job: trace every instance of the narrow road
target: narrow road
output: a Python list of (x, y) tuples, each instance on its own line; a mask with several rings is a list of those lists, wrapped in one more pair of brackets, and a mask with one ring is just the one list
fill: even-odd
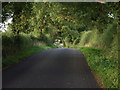
[(3, 80), (2, 82), (3, 88), (99, 88), (99, 87), (93, 75), (92, 74), (90, 69), (82, 53), (78, 50), (70, 48), (69, 49), (63, 48), (59, 48), (55, 49), (52, 49), (43, 51), (35, 54), (25, 59), (19, 63), (14, 65), (10, 68), (6, 70), (4, 70), (2, 74)]

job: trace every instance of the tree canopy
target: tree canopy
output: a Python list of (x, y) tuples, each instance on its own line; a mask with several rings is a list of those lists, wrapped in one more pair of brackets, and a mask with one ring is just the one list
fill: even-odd
[(63, 40), (64, 42), (65, 38), (70, 38), (71, 43), (72, 43), (78, 38), (76, 37), (80, 37), (79, 33), (83, 31), (92, 30), (93, 28), (97, 28), (101, 34), (102, 34), (109, 24), (114, 23), (116, 24), (116, 28), (118, 26), (119, 16), (118, 11), (119, 13), (119, 3), (116, 2), (112, 3), (110, 2), (103, 4), (96, 2), (72, 2), (33, 2), (35, 3), (27, 2), (16, 2), (4, 3), (3, 1), (2, 6), (3, 4), (2, 15), (2, 22), (4, 22), (7, 18), (8, 16), (12, 18), (13, 18), (12, 23), (10, 26), (15, 34), (19, 34), (21, 32), (27, 33), (31, 33), (36, 32), (37, 35), (42, 37), (46, 35), (53, 39), (59, 37), (61, 37)]

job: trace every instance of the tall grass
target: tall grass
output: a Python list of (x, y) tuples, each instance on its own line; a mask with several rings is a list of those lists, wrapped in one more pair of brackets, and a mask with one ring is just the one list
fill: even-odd
[(79, 45), (83, 46), (84, 45), (88, 43), (90, 38), (91, 32), (93, 31), (85, 31), (81, 33), (80, 41)]
[[(107, 26), (101, 34), (98, 29), (94, 29), (90, 31), (85, 31), (81, 32), (80, 43), (76, 48), (79, 47), (84, 54), (87, 59), (88, 62), (93, 71), (99, 75), (103, 82), (105, 86), (105, 87), (110, 88), (118, 88), (118, 63), (119, 55), (118, 57), (119, 49), (119, 44), (118, 39), (119, 41), (118, 37), (119, 39), (118, 33), (119, 31), (116, 25), (116, 23), (114, 23), (107, 25)], [(87, 45), (90, 47), (85, 47)], [(81, 49), (80, 47), (84, 47), (82, 48)], [(90, 48), (91, 47), (93, 48)], [(120, 75), (119, 76), (120, 78)]]
[[(95, 28), (94, 30), (91, 31), (91, 34), (90, 34), (89, 41), (86, 43), (94, 47), (98, 47), (98, 46), (101, 47), (101, 43), (99, 43), (100, 42), (101, 34), (99, 32), (98, 29)], [(99, 43), (99, 44), (98, 43)]]
[(32, 42), (32, 38), (31, 40), (30, 36), (27, 35), (22, 33), (22, 34), (17, 35), (13, 35), (11, 32), (11, 34), (6, 32), (7, 33), (3, 33), (2, 36), (2, 50), (3, 58), (9, 57), (9, 56), (13, 55), (21, 50), (32, 47), (33, 46)]
[(6, 58), (10, 56), (15, 54), (16, 53), (25, 49), (30, 48), (34, 46), (53, 46), (52, 41), (48, 38), (45, 36), (40, 36), (36, 37), (36, 36), (30, 34), (20, 33), (17, 35), (12, 32), (13, 31), (8, 30), (7, 31), (2, 33), (2, 48), (3, 58)]
[(106, 57), (112, 57), (116, 59), (118, 56), (118, 40), (116, 24), (109, 24), (105, 30), (104, 29), (103, 33), (100, 33), (98, 29), (93, 29), (95, 30), (81, 32), (80, 42), (78, 46), (89, 46), (97, 48), (100, 48), (104, 50), (104, 55), (105, 53)]
[(23, 59), (24, 59), (31, 55), (40, 51), (52, 48), (53, 47), (43, 46), (34, 46), (34, 47), (27, 49), (23, 49), (25, 50), (19, 51), (20, 52), (13, 54), (15, 55), (8, 57), (10, 58), (3, 58), (2, 63), (2, 67), (5, 68), (11, 66), (11, 65), (16, 63), (22, 60)]
[(113, 24), (109, 24), (107, 28), (107, 30), (106, 28), (101, 36), (101, 42), (98, 43), (102, 43), (102, 47), (103, 49), (107, 49), (111, 48), (111, 44), (112, 44), (114, 39), (117, 34), (117, 29), (116, 28), (117, 26)]
[(2, 61), (3, 67), (9, 66), (10, 65), (16, 62), (17, 62), (25, 57), (29, 56), (30, 55), (35, 52), (43, 50), (50, 48), (50, 47), (55, 48), (52, 43), (51, 40), (44, 36), (40, 37), (40, 36), (37, 37), (33, 35), (29, 34), (21, 33), (17, 34), (17, 35), (12, 32), (13, 31), (8, 30), (7, 31), (2, 33), (2, 59), (3, 59)]

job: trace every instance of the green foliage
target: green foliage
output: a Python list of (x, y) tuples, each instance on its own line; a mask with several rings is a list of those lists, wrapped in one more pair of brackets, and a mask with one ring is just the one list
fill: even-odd
[(22, 33), (18, 35), (13, 35), (13, 33), (9, 34), (11, 33), (3, 33), (2, 38), (2, 43), (3, 41), (2, 46), (3, 46), (2, 49), (3, 55), (3, 59), (5, 57), (9, 57), (9, 56), (14, 54), (15, 53), (16, 53), (20, 50), (22, 50), (26, 48), (28, 48), (32, 46), (32, 41), (30, 37), (29, 36)]
[(102, 38), (104, 48), (111, 48), (110, 45), (112, 43), (114, 35), (116, 34), (116, 29), (117, 31), (116, 26), (117, 28), (116, 24), (112, 24), (108, 25), (108, 26), (106, 30), (105, 30), (103, 34), (101, 40)]
[[(10, 30), (7, 31), (3, 33), (2, 38), (3, 44), (2, 42), (3, 59), (6, 59), (4, 64), (15, 62), (11, 59), (10, 61), (5, 58), (8, 58), (12, 56), (18, 52), (21, 52), (25, 50), (23, 49), (28, 49), (36, 45), (45, 46), (50, 46), (54, 47), (53, 44), (53, 40), (59, 37), (59, 38), (66, 47), (70, 47), (74, 45), (80, 46), (84, 46), (88, 44), (89, 46), (96, 47), (103, 49), (104, 54), (101, 54), (101, 50), (96, 49), (92, 48), (81, 48), (81, 49), (85, 54), (87, 58), (88, 56), (88, 62), (95, 72), (99, 72), (107, 87), (116, 87), (117, 83), (117, 80), (115, 76), (116, 74), (116, 66), (115, 69), (113, 68), (117, 61), (117, 55), (118, 51), (117, 51), (119, 46), (117, 38), (118, 37), (117, 33), (119, 29), (119, 7), (118, 3), (105, 3), (105, 4), (89, 2), (78, 2), (80, 3), (72, 2), (67, 3), (59, 2), (53, 2), (55, 3), (47, 2), (31, 2), (33, 3), (27, 2), (13, 2), (7, 3), (9, 2), (3, 2), (2, 5), (2, 21), (4, 24), (8, 16), (13, 18), (12, 24), (9, 25)], [(113, 14), (113, 17), (108, 16), (108, 14)], [(110, 74), (114, 76), (109, 78), (108, 78)], [(106, 72), (109, 75), (105, 75)], [(114, 81), (112, 84), (110, 82)], [(97, 70), (100, 69), (101, 71)]]
[(73, 45), (77, 45), (79, 43), (80, 39), (78, 38), (76, 38), (73, 43)]
[[(5, 17), (10, 16), (12, 13), (13, 15), (13, 22), (11, 26), (13, 32), (17, 34), (18, 34), (21, 32), (28, 33), (26, 34), (32, 33), (36, 34), (33, 36), (41, 38), (39, 37), (41, 37), (46, 40), (46, 36), (49, 38), (51, 38), (51, 40), (57, 37), (62, 37), (64, 40), (66, 37), (70, 39), (68, 43), (75, 44), (76, 40), (78, 41), (80, 39), (77, 39), (82, 31), (86, 30), (93, 30), (95, 26), (99, 32), (102, 33), (108, 30), (105, 29), (110, 26), (107, 26), (112, 23), (115, 20), (112, 18), (108, 17), (108, 14), (111, 13), (114, 15), (115, 19), (118, 18), (118, 12), (117, 7), (118, 9), (118, 3), (107, 3), (103, 5), (99, 3), (94, 3), (94, 6), (92, 2), (90, 3), (61, 3), (57, 2), (53, 3), (49, 2), (39, 2), (41, 3), (36, 2), (32, 3), (28, 3), (24, 2), (25, 3), (15, 2), (12, 2), (8, 3), (3, 3), (3, 21), (5, 21)], [(81, 36), (80, 45), (84, 45), (88, 43), (89, 41), (90, 34), (86, 32), (86, 34)], [(106, 39), (107, 41), (107, 35), (103, 35)], [(108, 37), (108, 39), (111, 39), (113, 37)], [(111, 34), (106, 32), (106, 34)], [(104, 44), (109, 45), (108, 43), (106, 44), (106, 43)], [(95, 45), (97, 44), (93, 42)], [(95, 38), (96, 40), (96, 35)]]
[(85, 31), (81, 33), (80, 42), (81, 47), (82, 46), (88, 43), (90, 38), (91, 32), (92, 31)]
[(47, 46), (53, 46), (51, 39), (47, 38), (46, 36), (42, 36), (36, 37), (29, 35), (31, 34), (19, 33), (18, 35), (14, 35), (14, 33), (10, 31), (6, 31), (8, 32), (4, 32), (2, 35), (2, 42), (3, 40), (2, 46), (3, 58), (8, 57), (12, 55), (13, 55), (19, 51), (29, 48), (33, 47), (35, 45), (40, 42), (41, 44), (42, 40)]
[(100, 74), (99, 75), (103, 82), (105, 86), (105, 88), (118, 88), (118, 60), (116, 59), (108, 58), (110, 59), (105, 58), (104, 54), (103, 56), (104, 51), (100, 50), (102, 49), (87, 47), (80, 47), (82, 48), (77, 48), (83, 53), (87, 59), (89, 65), (96, 74)]
[(114, 23), (113, 24), (109, 24), (106, 29), (105, 29), (103, 33), (100, 33), (98, 29), (94, 29), (90, 31), (91, 30), (82, 32), (81, 31), (80, 44), (78, 45), (82, 46), (86, 46), (86, 45), (94, 47), (97, 47), (103, 49), (105, 52), (106, 57), (112, 57), (117, 58), (117, 49), (118, 45), (117, 36), (117, 27), (116, 25), (118, 24)]
[(118, 44), (119, 46), (118, 41), (118, 36), (116, 34), (113, 38), (113, 39), (110, 45), (111, 48), (108, 49), (107, 47), (107, 51), (105, 53), (106, 57), (109, 58), (118, 59), (118, 54), (119, 56), (118, 51)]
[(17, 63), (21, 60), (27, 57), (32, 55), (33, 54), (47, 49), (51, 49), (51, 47), (47, 47), (46, 45), (46, 47), (44, 46), (40, 47), (42, 46), (34, 46), (34, 47), (27, 49), (23, 49), (25, 50), (20, 51), (12, 56), (8, 58), (3, 58), (2, 63), (2, 67), (6, 68), (7, 67), (13, 64)]
[(53, 44), (52, 39), (51, 39), (46, 36), (41, 36), (40, 39), (40, 41), (42, 41), (46, 43), (48, 47), (49, 46), (52, 46)]
[[(88, 44), (93, 46), (94, 47), (98, 47), (99, 45), (99, 48), (102, 43), (100, 41), (100, 37), (101, 39), (100, 35), (101, 35), (98, 30), (99, 29), (94, 29), (90, 31), (92, 32), (91, 33), (89, 39)], [(100, 43), (99, 44), (99, 42), (100, 42)]]
[(69, 37), (65, 37), (64, 42), (65, 42), (65, 46), (68, 47), (69, 47), (69, 43), (70, 39)]

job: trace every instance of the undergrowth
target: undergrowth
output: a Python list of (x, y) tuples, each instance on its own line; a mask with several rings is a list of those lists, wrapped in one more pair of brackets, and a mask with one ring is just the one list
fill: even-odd
[(27, 57), (32, 55), (33, 54), (43, 50), (54, 48), (56, 47), (41, 46), (35, 46), (33, 47), (28, 49), (22, 50), (15, 54), (9, 57), (5, 58), (2, 59), (2, 67), (5, 68), (13, 64), (18, 62)]
[(118, 60), (116, 59), (110, 58), (106, 58), (104, 54), (104, 50), (103, 52), (101, 49), (89, 47), (80, 47), (82, 48), (78, 48), (85, 56), (87, 60), (89, 65), (93, 71), (94, 72), (99, 75), (101, 80), (102, 80), (105, 87), (103, 88), (118, 88)]

